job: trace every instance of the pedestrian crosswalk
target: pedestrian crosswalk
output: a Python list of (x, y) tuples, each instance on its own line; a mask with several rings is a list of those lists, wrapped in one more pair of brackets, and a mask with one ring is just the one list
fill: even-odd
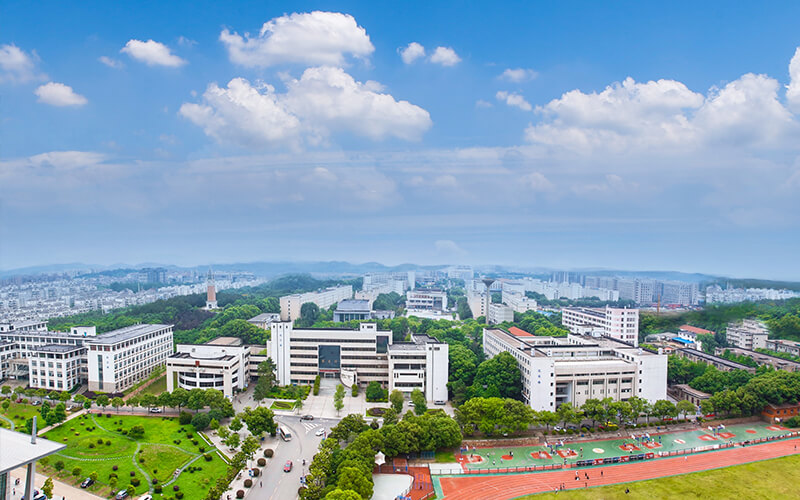
[(318, 424), (312, 422), (304, 421), (303, 420), (302, 425), (306, 430), (306, 432), (310, 432), (318, 427)]

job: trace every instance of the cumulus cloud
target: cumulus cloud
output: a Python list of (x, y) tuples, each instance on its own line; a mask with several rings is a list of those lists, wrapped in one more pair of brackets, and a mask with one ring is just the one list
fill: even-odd
[(790, 81), (786, 91), (786, 98), (791, 108), (796, 112), (800, 112), (800, 47), (798, 47), (790, 62), (789, 69)]
[(35, 53), (29, 54), (13, 44), (0, 45), (0, 83), (6, 82), (15, 83), (24, 83), (35, 80), (40, 80), (47, 77), (37, 72), (36, 63), (37, 58)]
[(278, 94), (271, 85), (256, 87), (242, 77), (230, 81), (226, 89), (211, 83), (203, 96), (202, 104), (186, 103), (180, 109), (181, 114), (204, 129), (206, 134), (220, 141), (251, 147), (260, 147), (284, 143), (296, 148), (304, 143), (317, 144), (325, 141), (333, 131), (344, 130), (375, 140), (393, 137), (405, 140), (417, 140), (433, 124), (427, 111), (406, 101), (399, 101), (389, 94), (380, 93), (381, 86), (376, 82), (359, 83), (342, 69), (324, 66), (306, 69), (300, 78), (286, 81), (287, 92)]
[(425, 51), (424, 47), (420, 44), (416, 42), (411, 42), (404, 48), (399, 51), (402, 59), (405, 64), (411, 64), (416, 60), (425, 56)]
[(504, 102), (509, 106), (516, 107), (525, 111), (531, 111), (532, 107), (529, 102), (527, 102), (523, 96), (517, 93), (513, 92), (501, 91), (496, 92), (496, 97), (499, 101)]
[(152, 39), (145, 41), (130, 39), (120, 51), (127, 54), (131, 57), (150, 66), (155, 66), (178, 67), (185, 65), (187, 61), (171, 53), (170, 49), (165, 45)]
[(778, 81), (764, 75), (746, 74), (720, 88), (713, 88), (705, 95), (689, 90), (683, 83), (672, 80), (662, 80), (639, 83), (628, 77), (621, 83), (612, 84), (599, 93), (584, 93), (578, 90), (573, 90), (535, 110), (544, 118), (526, 129), (526, 136), (529, 142), (587, 152), (598, 149), (621, 152), (632, 149), (663, 148), (690, 150), (721, 143), (736, 147), (745, 145), (770, 146), (786, 142), (787, 137), (798, 132), (796, 120), (778, 99)]
[(123, 63), (121, 61), (111, 58), (107, 56), (99, 56), (98, 61), (107, 66), (111, 68), (118, 69), (123, 67)]
[(70, 86), (60, 83), (54, 82), (50, 82), (40, 86), (33, 92), (38, 96), (38, 102), (55, 106), (62, 107), (72, 106), (77, 107), (87, 104), (88, 100), (83, 96), (74, 92)]
[(448, 67), (454, 66), (462, 60), (452, 48), (439, 46), (434, 51), (432, 55), (430, 56), (429, 61), (433, 63)]
[(315, 11), (308, 13), (295, 13), (275, 18), (265, 22), (257, 36), (252, 36), (248, 33), (242, 36), (225, 28), (220, 35), (220, 40), (227, 48), (230, 60), (234, 63), (249, 67), (264, 67), (287, 63), (300, 63), (310, 65), (343, 65), (347, 54), (357, 58), (366, 58), (373, 52), (374, 48), (365, 29), (358, 25), (351, 15), (334, 12)]
[(553, 192), (555, 188), (552, 182), (544, 175), (540, 172), (532, 172), (522, 177), (522, 182), (524, 186), (532, 192), (545, 193)]
[(519, 68), (513, 69), (508, 67), (498, 78), (503, 80), (515, 83), (519, 83), (535, 79), (538, 75), (538, 73), (531, 69)]

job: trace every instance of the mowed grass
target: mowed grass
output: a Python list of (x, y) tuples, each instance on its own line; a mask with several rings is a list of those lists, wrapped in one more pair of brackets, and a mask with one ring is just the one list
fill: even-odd
[(455, 455), (453, 451), (442, 450), (435, 453), (435, 461), (439, 463), (454, 463), (457, 461)]
[(274, 401), (270, 407), (270, 409), (275, 410), (290, 410), (294, 409), (295, 401)]
[[(520, 497), (527, 500), (563, 499), (578, 500), (607, 500), (622, 499), (626, 500), (664, 498), (697, 499), (731, 499), (746, 500), (800, 499), (800, 490), (797, 486), (800, 482), (800, 455), (785, 457), (718, 469), (657, 479), (577, 490), (568, 490), (557, 493), (547, 493)], [(626, 488), (630, 490), (629, 494), (625, 493)]]
[[(137, 496), (147, 492), (150, 486), (139, 467), (162, 484), (172, 478), (174, 472), (202, 453), (214, 453), (215, 449), (204, 441), (190, 425), (181, 425), (177, 418), (136, 416), (107, 412), (106, 414), (86, 415), (73, 419), (46, 433), (45, 438), (68, 445), (65, 450), (48, 458), (44, 466), (47, 472), (68, 483), (77, 484), (93, 471), (98, 473), (98, 483), (89, 490), (104, 496), (111, 492), (111, 474), (117, 474), (117, 482), (112, 491), (126, 488), (134, 477), (140, 481), (140, 485), (135, 487)], [(205, 486), (206, 492), (217, 476), (225, 467), (221, 460), (214, 454), (221, 466), (200, 458), (194, 465), (204, 469), (191, 473), (191, 480), (180, 477), (177, 484), (200, 491)], [(143, 438), (133, 440), (122, 433), (136, 425), (142, 425), (145, 430)], [(55, 468), (56, 461), (62, 461), (65, 467), (58, 473)], [(82, 470), (77, 477), (71, 473), (76, 467)], [(169, 497), (174, 495), (169, 485)], [(138, 445), (141, 451), (135, 454)], [(194, 498), (185, 493), (186, 498)]]
[[(9, 410), (5, 410), (0, 407), (0, 413), (14, 422), (17, 430), (24, 430), (26, 420), (33, 417), (35, 415), (40, 417), (37, 420), (37, 424), (39, 428), (42, 428), (44, 424), (39, 412), (40, 406), (35, 406), (28, 404), (10, 402)], [(3, 427), (10, 428), (7, 422), (0, 420), (0, 425), (5, 424)], [(51, 401), (51, 408), (55, 406)]]
[(210, 462), (202, 458), (195, 461), (191, 466), (202, 468), (202, 470), (192, 472), (189, 470), (184, 471), (174, 483), (164, 489), (163, 494), (153, 494), (154, 500), (160, 500), (174, 497), (173, 484), (178, 486), (180, 491), (184, 492), (184, 500), (189, 499), (200, 499), (204, 498), (210, 488), (215, 484), (217, 479), (225, 474), (227, 469), (227, 465), (220, 457), (217, 451), (211, 453), (212, 459)]
[(151, 383), (143, 389), (139, 394), (140, 396), (144, 394), (152, 394), (157, 396), (166, 391), (167, 387), (166, 379), (166, 375), (163, 375)]

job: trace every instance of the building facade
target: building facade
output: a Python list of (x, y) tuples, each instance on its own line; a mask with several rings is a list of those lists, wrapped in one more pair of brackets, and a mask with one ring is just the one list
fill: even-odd
[(424, 335), (413, 335), (410, 343), (397, 343), (397, 347), (392, 347), (392, 331), (378, 330), (376, 323), (361, 323), (358, 328), (295, 328), (291, 322), (281, 322), (273, 325), (271, 337), (267, 344), (267, 355), (275, 361), (277, 382), (282, 385), (312, 383), (317, 375), (329, 378), (339, 378), (346, 387), (354, 384), (365, 385), (375, 380), (387, 388), (396, 388), (402, 391), (409, 392), (418, 387), (433, 401), (447, 400), (446, 388), (448, 373), (447, 345)]
[(99, 335), (87, 342), (88, 352), (88, 383), (90, 391), (114, 393), (121, 392), (149, 376), (154, 369), (165, 364), (167, 358), (173, 351), (173, 325), (140, 324), (119, 329)]
[(441, 290), (409, 290), (406, 294), (406, 308), (409, 310), (433, 310), (442, 311), (447, 310), (448, 306), (447, 293)]
[(638, 346), (639, 310), (630, 308), (614, 308), (610, 307), (600, 308), (587, 308), (571, 307), (562, 309), (562, 324), (574, 334), (583, 334), (600, 335), (608, 337)]
[(765, 324), (759, 320), (749, 319), (745, 319), (738, 323), (732, 322), (728, 324), (726, 332), (726, 338), (729, 344), (745, 349), (766, 348), (766, 342), (768, 338), (769, 331)]
[(780, 339), (767, 339), (765, 342), (765, 348), (767, 349), (800, 357), (800, 342)]
[(514, 322), (514, 310), (507, 305), (496, 303), (489, 304), (488, 313), (486, 317), (487, 323), (491, 325), (498, 324), (505, 322)]
[(28, 357), (29, 373), (29, 385), (34, 388), (61, 391), (67, 391), (83, 382), (81, 370), (86, 365), (86, 347), (74, 345), (58, 345), (52, 344), (34, 348)]
[(560, 405), (567, 402), (579, 407), (591, 398), (601, 399), (609, 397), (616, 401), (622, 401), (637, 396), (652, 402), (666, 398), (667, 380), (667, 356), (650, 352), (612, 338), (569, 335), (565, 338), (544, 337), (534, 336), (519, 329), (507, 330), (496, 328), (486, 328), (483, 334), (483, 350), (490, 359), (501, 352), (509, 352), (518, 361), (522, 375), (522, 394), (524, 401), (537, 411), (547, 410), (554, 411)]
[(240, 339), (220, 338), (206, 344), (177, 344), (175, 353), (171, 354), (166, 361), (167, 373), (167, 391), (172, 392), (176, 385), (189, 391), (196, 388), (205, 389), (212, 388), (221, 391), (226, 397), (231, 398), (235, 392), (242, 391), (248, 387), (250, 376), (250, 347), (242, 345)]
[(315, 303), (320, 309), (324, 309), (343, 300), (351, 298), (353, 294), (352, 286), (346, 285), (313, 292), (289, 295), (280, 298), (280, 304), (281, 310), (280, 317), (281, 321), (293, 321), (299, 318), (302, 305), (306, 303)]
[(536, 310), (538, 306), (537, 301), (534, 299), (527, 298), (523, 293), (519, 293), (507, 291), (504, 284), (504, 288), (502, 294), (502, 302), (512, 308), (514, 312), (523, 313)]

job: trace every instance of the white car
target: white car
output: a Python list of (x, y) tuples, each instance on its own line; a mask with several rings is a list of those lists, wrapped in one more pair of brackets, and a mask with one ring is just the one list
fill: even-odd
[(151, 500), (154, 498), (151, 495), (147, 494), (146, 494), (139, 498), (139, 500)]
[(150, 413), (162, 413), (162, 408), (158, 407), (152, 407), (148, 409)]
[(315, 432), (316, 437), (317, 436), (323, 436), (325, 432), (325, 430), (321, 428)]

